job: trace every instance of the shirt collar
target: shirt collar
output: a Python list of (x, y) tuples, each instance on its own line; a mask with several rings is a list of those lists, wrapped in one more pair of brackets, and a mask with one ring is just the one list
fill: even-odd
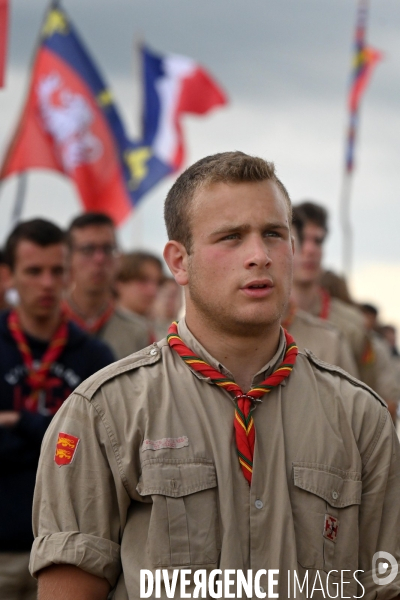
[[(233, 381), (233, 375), (227, 368), (213, 357), (199, 342), (192, 334), (187, 326), (185, 319), (181, 319), (178, 324), (178, 334), (189, 348), (197, 355), (217, 370)], [(286, 340), (283, 329), (281, 327), (279, 341), (277, 350), (269, 362), (265, 365), (253, 376), (252, 387), (256, 386), (266, 379), (283, 360), (286, 350)], [(193, 370), (191, 371), (201, 379), (209, 380), (210, 379)]]

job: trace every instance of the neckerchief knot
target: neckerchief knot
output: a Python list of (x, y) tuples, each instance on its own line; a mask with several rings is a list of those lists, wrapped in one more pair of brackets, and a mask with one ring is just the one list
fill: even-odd
[(177, 322), (173, 322), (168, 330), (167, 339), (170, 347), (174, 349), (186, 364), (196, 371), (209, 378), (211, 383), (224, 389), (233, 394), (236, 401), (234, 423), (237, 450), (239, 461), (244, 475), (250, 486), (252, 477), (255, 440), (255, 428), (252, 413), (254, 406), (254, 401), (259, 401), (261, 397), (268, 393), (290, 375), (297, 358), (298, 349), (292, 336), (285, 329), (286, 351), (283, 360), (275, 370), (262, 382), (245, 393), (236, 382), (228, 378), (192, 352), (178, 335)]

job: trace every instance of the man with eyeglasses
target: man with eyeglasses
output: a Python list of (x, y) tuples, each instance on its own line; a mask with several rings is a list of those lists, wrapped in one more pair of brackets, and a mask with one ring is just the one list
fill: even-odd
[(147, 346), (150, 340), (149, 332), (145, 323), (134, 315), (126, 312), (115, 306), (112, 290), (116, 272), (118, 253), (116, 243), (115, 229), (113, 221), (106, 214), (89, 212), (79, 216), (73, 220), (68, 230), (68, 234), (71, 251), (71, 286), (64, 305), (70, 318), (86, 331), (106, 342), (112, 349), (117, 359), (123, 358)]

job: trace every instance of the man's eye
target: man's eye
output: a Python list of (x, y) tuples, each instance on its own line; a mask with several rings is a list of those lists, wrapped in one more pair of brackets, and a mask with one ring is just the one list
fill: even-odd
[(266, 236), (264, 237), (281, 237), (281, 234), (279, 232), (275, 231), (266, 231), (264, 235)]
[(231, 240), (240, 238), (238, 233), (233, 233), (228, 235), (227, 235), (222, 238), (222, 240)]

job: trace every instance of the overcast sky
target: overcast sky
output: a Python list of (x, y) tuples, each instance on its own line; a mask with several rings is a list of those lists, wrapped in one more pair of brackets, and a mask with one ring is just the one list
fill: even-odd
[[(187, 145), (187, 164), (213, 152), (238, 149), (273, 161), (294, 202), (306, 198), (315, 199), (328, 207), (331, 215), (331, 232), (327, 246), (326, 261), (329, 267), (341, 269), (341, 234), (339, 226), (339, 206), (347, 116), (346, 105), (356, 7), (355, 0), (248, 0), (64, 0), (62, 3), (114, 93), (127, 128), (132, 136), (139, 135), (141, 100), (139, 63), (134, 51), (134, 43), (141, 39), (160, 52), (172, 52), (190, 56), (209, 69), (229, 95), (230, 105), (205, 117), (186, 117), (184, 123)], [(383, 52), (386, 58), (377, 67), (362, 104), (351, 207), (355, 238), (352, 289), (357, 298), (378, 302), (385, 318), (400, 323), (400, 76), (400, 2), (396, 0), (371, 0), (368, 34), (369, 43)], [(28, 82), (30, 64), (40, 25), (48, 3), (43, 0), (11, 0), (11, 25), (6, 87), (0, 91), (0, 154), (4, 151), (18, 117)], [(28, 179), (28, 191), (23, 217), (46, 216), (65, 226), (81, 208), (71, 182), (61, 176), (46, 172), (30, 171)], [(161, 253), (165, 240), (162, 211), (164, 197), (172, 182), (170, 177), (146, 197), (137, 211), (121, 228), (120, 239), (124, 248), (143, 246)], [(9, 228), (16, 184), (16, 178), (11, 178), (0, 189), (0, 244)]]

